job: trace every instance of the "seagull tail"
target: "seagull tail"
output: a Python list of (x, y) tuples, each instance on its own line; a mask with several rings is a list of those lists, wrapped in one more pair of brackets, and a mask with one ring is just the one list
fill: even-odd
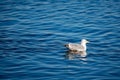
[(63, 46), (67, 47), (70, 45), (66, 44)]

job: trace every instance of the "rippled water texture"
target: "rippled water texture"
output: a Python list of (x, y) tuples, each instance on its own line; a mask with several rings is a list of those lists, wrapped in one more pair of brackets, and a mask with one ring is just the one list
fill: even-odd
[[(0, 3), (0, 80), (120, 80), (120, 22), (120, 0), (1, 0)], [(88, 55), (86, 58), (82, 58), (78, 55), (73, 55), (68, 53), (66, 48), (63, 45), (70, 42), (74, 43), (79, 42), (84, 38), (92, 42), (88, 44), (88, 49), (87, 51)]]

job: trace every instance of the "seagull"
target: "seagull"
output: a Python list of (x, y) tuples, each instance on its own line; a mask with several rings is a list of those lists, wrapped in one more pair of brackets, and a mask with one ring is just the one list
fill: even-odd
[(86, 44), (90, 42), (85, 39), (83, 39), (82, 38), (81, 43), (69, 43), (65, 45), (69, 50), (69, 51), (77, 53), (80, 53), (81, 57), (86, 57), (87, 56), (86, 49), (87, 51), (87, 47)]

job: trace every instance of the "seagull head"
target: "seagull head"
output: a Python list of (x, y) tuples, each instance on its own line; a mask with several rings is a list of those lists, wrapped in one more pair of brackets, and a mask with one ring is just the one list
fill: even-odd
[(81, 42), (82, 43), (87, 44), (85, 43), (89, 43), (89, 41), (85, 39), (82, 39)]

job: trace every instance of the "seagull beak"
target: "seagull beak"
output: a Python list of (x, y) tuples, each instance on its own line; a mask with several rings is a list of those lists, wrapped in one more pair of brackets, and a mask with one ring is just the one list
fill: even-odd
[(90, 41), (87, 41), (87, 43), (90, 43)]

